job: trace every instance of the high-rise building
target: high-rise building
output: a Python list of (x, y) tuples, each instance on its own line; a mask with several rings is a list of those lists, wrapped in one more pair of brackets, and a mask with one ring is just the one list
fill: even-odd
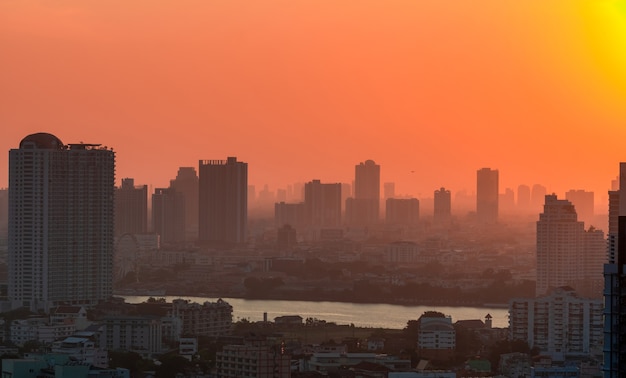
[(529, 186), (523, 184), (518, 186), (517, 197), (517, 205), (518, 209), (524, 211), (528, 210), (529, 207), (531, 202), (531, 190)]
[(323, 184), (318, 180), (314, 180), (305, 184), (304, 189), (304, 203), (306, 216), (308, 225), (317, 228), (335, 228), (341, 226), (341, 183), (335, 183)]
[(184, 211), (185, 215), (185, 239), (189, 241), (196, 240), (198, 236), (198, 198), (199, 194), (198, 189), (199, 185), (196, 170), (194, 167), (180, 167), (177, 174), (176, 178), (170, 181), (170, 187), (183, 195), (185, 207)]
[(499, 182), (499, 174), (498, 170), (493, 170), (489, 168), (483, 168), (477, 171), (477, 198), (476, 213), (478, 220), (482, 223), (496, 223), (498, 219)]
[(0, 189), (0, 240), (5, 240), (8, 235), (8, 194), (8, 188)]
[(572, 203), (566, 200), (559, 200), (556, 195), (546, 195), (544, 209), (537, 224), (537, 272), (536, 295), (546, 295), (550, 289), (563, 286), (570, 286), (577, 289), (579, 295), (599, 297), (600, 268), (605, 260), (605, 250), (604, 235), (602, 231), (591, 228), (585, 232), (583, 221), (578, 221), (576, 210)]
[(346, 199), (346, 220), (348, 224), (355, 225), (369, 225), (378, 223), (380, 214), (380, 165), (378, 165), (372, 160), (368, 160), (355, 166), (354, 197)]
[(395, 196), (395, 183), (393, 182), (387, 182), (383, 184), (384, 192), (384, 199), (394, 198)]
[(419, 222), (419, 200), (415, 198), (402, 199), (392, 198), (388, 198), (386, 201), (386, 223), (392, 225), (417, 226)]
[(434, 210), (433, 219), (436, 224), (440, 224), (449, 222), (451, 218), (451, 192), (443, 187), (442, 186), (439, 190), (435, 190), (434, 195)]
[[(626, 163), (622, 162), (620, 166), (619, 186), (618, 190), (609, 191), (609, 230), (607, 247), (608, 262), (604, 266), (604, 278), (605, 282), (604, 291), (604, 356), (603, 369), (605, 378), (616, 378), (626, 376), (626, 323), (626, 241), (626, 202), (621, 197), (626, 197)], [(613, 184), (612, 189), (617, 189)]]
[(579, 218), (585, 222), (590, 223), (593, 221), (594, 213), (594, 192), (587, 191), (583, 190), (569, 190), (565, 195), (566, 199), (570, 201), (575, 207)]
[(157, 188), (152, 196), (152, 209), (153, 231), (160, 236), (160, 243), (179, 243), (185, 241), (186, 231), (186, 213), (185, 198), (183, 193), (171, 188)]
[(545, 195), (547, 195), (547, 190), (545, 186), (538, 184), (533, 184), (531, 192), (531, 209), (533, 212), (540, 211), (544, 203)]
[(247, 217), (247, 191), (248, 187), (247, 178), (247, 163), (237, 161), (236, 157), (228, 157), (227, 160), (207, 160), (199, 162), (199, 238), (200, 242), (219, 243), (243, 243), (246, 239)]
[(120, 236), (124, 234), (144, 234), (148, 232), (147, 213), (147, 185), (137, 186), (134, 185), (134, 179), (130, 178), (123, 178), (121, 187), (115, 189), (115, 236)]
[(9, 151), (9, 187), (8, 296), (12, 306), (49, 311), (52, 307), (63, 304), (93, 305), (112, 296), (115, 171), (115, 156), (113, 151), (97, 144), (64, 144), (56, 136), (46, 133), (27, 135), (20, 143), (19, 148)]

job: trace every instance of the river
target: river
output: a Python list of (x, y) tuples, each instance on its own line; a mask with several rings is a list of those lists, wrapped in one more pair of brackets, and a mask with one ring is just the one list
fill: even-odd
[[(290, 301), (280, 300), (254, 300), (235, 298), (221, 298), (233, 306), (233, 320), (237, 321), (244, 318), (253, 321), (263, 321), (263, 314), (267, 312), (267, 319), (271, 321), (276, 317), (286, 315), (299, 315), (305, 319), (311, 317), (339, 324), (353, 324), (358, 327), (401, 329), (405, 327), (408, 320), (416, 320), (426, 311), (438, 311), (451, 316), (453, 323), (459, 320), (478, 319), (483, 320), (487, 314), (491, 314), (493, 327), (508, 327), (508, 309), (496, 307), (461, 307), (439, 306), (409, 306), (385, 304), (368, 304), (337, 302)], [(208, 302), (215, 302), (218, 298), (165, 296), (167, 302), (180, 298), (199, 303)], [(145, 302), (150, 296), (130, 296), (123, 296), (127, 303), (138, 303)]]

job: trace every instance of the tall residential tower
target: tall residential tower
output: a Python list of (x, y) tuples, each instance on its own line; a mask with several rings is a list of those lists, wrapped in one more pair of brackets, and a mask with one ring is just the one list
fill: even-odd
[(8, 296), (13, 308), (21, 307), (47, 311), (60, 304), (83, 305), (93, 305), (112, 296), (115, 170), (115, 157), (113, 151), (97, 144), (73, 144), (65, 145), (55, 136), (44, 132), (26, 136), (21, 142), (18, 149), (12, 149), (9, 153), (9, 181)]
[(207, 160), (199, 162), (199, 241), (207, 243), (225, 243), (229, 244), (246, 242), (247, 214), (247, 163), (237, 161), (236, 157), (228, 157), (227, 160)]

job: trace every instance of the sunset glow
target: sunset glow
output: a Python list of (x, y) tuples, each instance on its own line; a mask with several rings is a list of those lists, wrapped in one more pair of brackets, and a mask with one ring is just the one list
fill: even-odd
[(355, 164), (371, 158), (381, 165), (381, 181), (395, 181), (397, 193), (428, 197), (442, 185), (454, 191), (475, 191), (476, 169), (489, 166), (500, 170), (500, 189), (540, 183), (558, 194), (577, 188), (595, 191), (597, 203), (604, 200), (611, 181), (617, 174), (619, 161), (626, 160), (626, 1), (526, 1), (330, 1), (65, 1), (7, 1), (0, 3), (0, 147), (0, 187), (7, 187), (7, 153), (27, 134), (43, 131), (57, 135), (64, 142), (101, 143), (116, 149), (117, 178), (134, 177), (136, 182), (164, 186), (174, 177), (179, 166), (198, 166), (198, 159), (224, 159), (230, 155), (249, 163), (249, 183), (274, 188), (317, 178), (327, 182), (351, 182)]

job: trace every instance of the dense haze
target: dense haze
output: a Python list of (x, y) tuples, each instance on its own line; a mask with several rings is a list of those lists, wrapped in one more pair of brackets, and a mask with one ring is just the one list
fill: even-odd
[[(626, 13), (621, 2), (560, 0), (547, 2), (439, 1), (257, 1), (136, 1), (7, 1), (0, 3), (0, 150), (16, 148), (24, 135), (41, 131), (53, 133), (66, 143), (85, 142), (113, 146), (117, 154), (117, 177), (135, 177), (135, 182), (165, 187), (180, 166), (197, 166), (199, 159), (224, 159), (231, 155), (249, 163), (249, 182), (258, 188), (266, 184), (274, 188), (318, 178), (325, 182), (351, 182), (355, 164), (371, 158), (381, 165), (381, 182), (396, 181), (396, 193), (430, 197), (438, 187), (475, 192), (476, 170), (484, 166), (500, 169), (500, 189), (540, 183), (560, 195), (568, 189), (582, 188), (596, 192), (596, 202), (604, 201), (611, 180), (616, 176), (626, 134)], [(0, 155), (0, 187), (7, 187), (7, 153)]]

